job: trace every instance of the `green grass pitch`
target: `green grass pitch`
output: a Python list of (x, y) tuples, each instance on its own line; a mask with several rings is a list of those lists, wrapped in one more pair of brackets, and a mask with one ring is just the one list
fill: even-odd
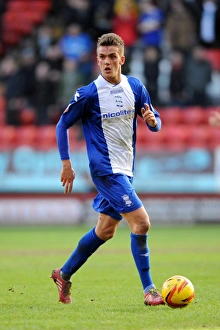
[(149, 243), (151, 251), (151, 271), (156, 286), (161, 289), (163, 282), (172, 275), (178, 274), (188, 277), (195, 286), (195, 299), (189, 306), (183, 309), (172, 309), (166, 306), (144, 306), (143, 301), (143, 294), (141, 284), (130, 251), (130, 233), (127, 225), (122, 225), (118, 230), (115, 237), (100, 248), (76, 274), (72, 279), (72, 291), (73, 303), (69, 305), (64, 305), (58, 302), (58, 295), (56, 286), (49, 277), (53, 268), (61, 266), (70, 254), (79, 239), (89, 228), (85, 226), (58, 226), (0, 227), (0, 249), (1, 271), (0, 294), (0, 330), (133, 330), (189, 330), (220, 329), (220, 225), (166, 226), (152, 225), (149, 235)]

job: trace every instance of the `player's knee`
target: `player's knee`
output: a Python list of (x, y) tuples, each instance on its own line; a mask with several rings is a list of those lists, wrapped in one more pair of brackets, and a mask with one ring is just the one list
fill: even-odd
[(139, 224), (137, 231), (138, 229), (139, 234), (147, 234), (150, 228), (150, 222), (148, 221), (144, 221), (146, 222), (140, 223), (140, 226)]
[(148, 233), (149, 230), (151, 225), (150, 222), (148, 215), (145, 219), (139, 219), (134, 225), (132, 231), (135, 234), (144, 235)]
[(115, 231), (110, 229), (108, 231), (107, 229), (104, 233), (105, 237), (105, 240), (108, 240), (114, 237), (115, 233)]
[(115, 233), (115, 229), (109, 228), (104, 228), (106, 229), (102, 229), (102, 231), (98, 233), (99, 238), (100, 238), (105, 241), (106, 241), (114, 237)]

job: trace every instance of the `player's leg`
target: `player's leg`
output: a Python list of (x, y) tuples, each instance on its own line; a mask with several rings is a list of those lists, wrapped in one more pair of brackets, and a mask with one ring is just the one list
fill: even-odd
[(155, 286), (152, 280), (150, 270), (150, 253), (147, 242), (147, 235), (150, 225), (149, 217), (141, 201), (137, 195), (133, 186), (132, 185), (132, 178), (122, 174), (115, 174), (104, 177), (94, 177), (93, 180), (96, 186), (98, 186), (102, 197), (106, 198), (104, 204), (102, 200), (96, 200), (96, 211), (100, 212), (100, 208), (104, 207), (105, 203), (111, 206), (107, 213), (114, 218), (119, 220), (123, 217), (127, 222), (131, 230), (131, 250), (142, 282), (145, 295), (145, 303), (148, 304), (154, 305), (162, 303), (162, 299), (159, 293), (156, 291)]
[(69, 258), (63, 266), (61, 270), (63, 279), (68, 280), (87, 260), (98, 248), (108, 240), (114, 236), (117, 227), (120, 222), (113, 219), (109, 216), (104, 214), (99, 214), (98, 221), (96, 227), (91, 230), (82, 237), (79, 242), (77, 246)]
[(150, 223), (149, 218), (143, 206), (136, 210), (122, 215), (127, 222), (131, 230), (131, 235), (130, 233), (131, 241), (131, 249), (135, 262), (137, 268), (144, 288), (144, 293), (148, 292), (151, 288), (155, 287), (152, 280), (150, 270), (150, 252), (147, 240), (148, 234), (147, 234), (150, 227)]
[(99, 217), (95, 230), (97, 236), (101, 239), (105, 241), (106, 241), (112, 238), (115, 234), (118, 227), (120, 223), (120, 221), (113, 219), (111, 216), (101, 213), (100, 212)]
[(113, 237), (120, 222), (116, 220), (105, 214), (100, 213), (98, 221), (96, 227), (91, 230), (87, 233), (79, 240), (78, 244), (75, 249), (66, 262), (63, 267), (55, 269), (52, 273), (51, 277), (57, 285), (59, 294), (59, 300), (64, 303), (71, 303), (72, 300), (70, 294), (71, 285), (70, 278), (87, 260), (98, 248), (108, 240)]
[(143, 286), (145, 299), (144, 301), (146, 305), (158, 305), (163, 304), (162, 297), (156, 289), (151, 276), (150, 267), (150, 252), (147, 239), (148, 237), (148, 232), (150, 228), (150, 224), (149, 217), (144, 207), (142, 206), (134, 211), (128, 213), (122, 214), (123, 217), (127, 222), (131, 230), (131, 249), (134, 260)]

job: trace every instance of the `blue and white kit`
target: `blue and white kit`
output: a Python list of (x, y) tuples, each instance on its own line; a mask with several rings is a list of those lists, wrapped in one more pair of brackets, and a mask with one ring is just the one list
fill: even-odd
[(161, 122), (159, 113), (152, 107), (149, 94), (144, 85), (136, 78), (129, 76), (121, 75), (121, 83), (114, 85), (105, 80), (101, 74), (98, 78), (88, 85), (82, 87), (77, 90), (70, 103), (62, 115), (57, 125), (56, 131), (58, 144), (61, 160), (70, 159), (69, 153), (68, 128), (72, 126), (77, 120), (81, 119), (84, 135), (86, 142), (89, 161), (89, 165), (92, 177), (120, 173), (132, 178), (134, 169), (137, 115), (141, 116), (141, 108), (147, 103), (157, 119), (157, 127), (152, 127), (147, 124), (148, 128), (152, 131), (158, 131), (161, 127)]
[[(141, 110), (146, 102), (157, 119), (157, 124), (154, 128), (146, 124), (151, 131), (158, 131), (161, 127), (160, 115), (151, 104), (149, 93), (141, 82), (133, 77), (122, 75), (120, 84), (114, 85), (105, 80), (101, 74), (97, 79), (90, 84), (78, 89), (67, 108), (62, 115), (57, 125), (57, 141), (61, 159), (66, 160), (70, 159), (69, 148), (68, 130), (77, 120), (81, 119), (84, 135), (86, 142), (91, 176), (98, 192), (97, 196), (94, 198), (93, 207), (99, 214), (98, 225), (91, 230), (80, 239), (76, 248), (61, 269), (62, 273), (67, 277), (62, 280), (69, 279), (101, 245), (105, 243), (115, 231), (118, 223), (124, 216), (130, 227), (134, 228), (135, 232), (131, 231), (131, 249), (141, 280), (145, 296), (145, 304), (163, 304), (161, 296), (154, 290), (155, 286), (152, 280), (150, 272), (150, 252), (148, 248), (147, 239), (148, 234), (142, 232), (148, 229), (148, 218), (143, 209), (143, 205), (132, 184), (133, 178), (135, 154), (137, 115), (142, 116)], [(74, 171), (68, 167), (62, 169), (64, 179)], [(137, 221), (137, 226), (133, 225), (132, 221)], [(60, 281), (60, 277), (51, 277)], [(60, 292), (61, 288), (57, 285)]]

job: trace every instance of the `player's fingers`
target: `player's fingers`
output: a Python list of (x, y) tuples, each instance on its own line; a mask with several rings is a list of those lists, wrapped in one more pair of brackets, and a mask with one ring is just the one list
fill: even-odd
[(72, 181), (68, 183), (68, 188), (67, 186), (68, 190), (67, 188), (67, 193), (71, 193), (73, 185)]
[(144, 103), (144, 107), (141, 108), (142, 115), (143, 117), (146, 112), (151, 112), (150, 109), (149, 105), (146, 103)]
[(63, 174), (60, 175), (60, 180), (63, 184), (64, 186), (65, 182), (64, 184), (65, 180), (65, 176), (64, 178)]
[(68, 192), (68, 183), (66, 183), (65, 186), (64, 190), (64, 194), (67, 194)]
[(148, 104), (146, 103), (143, 105), (145, 106), (145, 110), (150, 110), (150, 108)]
[(148, 121), (149, 120), (152, 120), (156, 117), (154, 115), (150, 110), (147, 116)]
[(141, 110), (142, 116), (143, 116), (145, 112), (145, 108), (142, 107)]
[(72, 192), (73, 185), (73, 181), (64, 180), (66, 181), (64, 182), (63, 183), (64, 189), (64, 193), (67, 194)]
[(68, 192), (68, 183), (66, 183), (64, 187), (64, 194), (67, 194)]
[(154, 114), (149, 110), (146, 110), (143, 117), (145, 121), (152, 120), (150, 119), (154, 118)]

